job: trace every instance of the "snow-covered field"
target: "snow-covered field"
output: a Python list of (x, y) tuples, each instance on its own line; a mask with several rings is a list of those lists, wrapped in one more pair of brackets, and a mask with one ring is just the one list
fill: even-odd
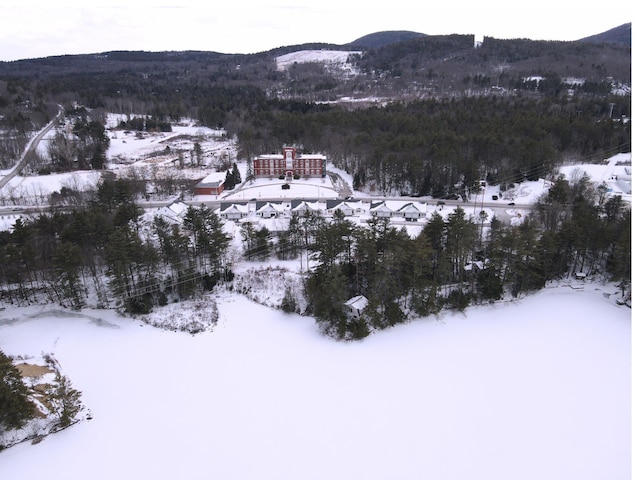
[(359, 55), (363, 52), (357, 51), (325, 50), (301, 50), (282, 55), (276, 58), (277, 70), (284, 70), (297, 63), (322, 63), (336, 66), (340, 66), (345, 69), (349, 69), (348, 56)]
[(11, 355), (53, 354), (94, 416), (35, 445), (23, 443), (0, 453), (0, 476), (4, 479), (213, 479), (360, 479), (625, 480), (631, 478), (631, 310), (614, 302), (614, 285), (585, 284), (583, 291), (562, 284), (515, 302), (470, 308), (466, 312), (425, 318), (378, 333), (359, 343), (339, 343), (320, 335), (312, 319), (271, 309), (230, 293), (217, 293), (219, 322), (212, 330), (195, 336), (163, 330), (106, 311), (84, 310), (86, 317), (49, 312), (50, 306), (0, 310), (0, 350)]

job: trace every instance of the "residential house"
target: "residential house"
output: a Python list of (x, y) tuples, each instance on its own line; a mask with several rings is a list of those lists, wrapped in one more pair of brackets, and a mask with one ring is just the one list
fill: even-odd
[(284, 211), (284, 207), (281, 203), (271, 202), (267, 202), (263, 201), (261, 202), (256, 202), (256, 215), (262, 218), (272, 218), (279, 217)]
[(340, 210), (346, 216), (354, 216), (361, 215), (364, 211), (361, 202), (353, 202), (341, 200), (326, 200), (326, 208), (327, 214), (332, 215), (335, 211)]
[(248, 216), (249, 212), (248, 204), (244, 204), (232, 203), (223, 202), (220, 207), (220, 217), (229, 220), (238, 220), (244, 218)]
[(291, 215), (303, 215), (307, 212), (316, 212), (320, 214), (323, 210), (325, 205), (319, 203), (321, 202), (297, 199), (291, 201)]
[(394, 215), (394, 210), (389, 207), (383, 200), (382, 202), (371, 202), (370, 212), (371, 216), (383, 218), (390, 218)]
[(177, 201), (170, 204), (159, 209), (157, 215), (161, 217), (170, 223), (175, 224), (182, 224), (185, 213), (189, 207), (186, 203)]
[(360, 318), (364, 311), (368, 303), (368, 299), (362, 295), (357, 296), (353, 297), (344, 303), (344, 309), (348, 319), (353, 320)]
[(416, 221), (419, 219), (426, 217), (426, 204), (422, 203), (411, 202), (406, 204), (401, 207), (396, 211), (396, 215), (402, 217), (408, 221)]

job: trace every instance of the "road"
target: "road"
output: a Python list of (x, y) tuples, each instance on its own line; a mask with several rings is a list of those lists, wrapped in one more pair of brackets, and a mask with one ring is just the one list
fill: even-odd
[(63, 109), (60, 109), (56, 117), (52, 120), (33, 138), (29, 142), (20, 157), (17, 163), (7, 175), (0, 179), (0, 189), (4, 188), (8, 182), (22, 170), (26, 164), (29, 154), (37, 149), (39, 143), (44, 137), (62, 118), (64, 113)]

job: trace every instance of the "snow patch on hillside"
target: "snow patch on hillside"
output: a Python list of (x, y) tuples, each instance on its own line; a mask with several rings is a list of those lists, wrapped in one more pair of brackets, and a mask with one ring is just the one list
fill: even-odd
[(361, 51), (348, 51), (326, 50), (302, 50), (283, 55), (276, 58), (277, 70), (282, 71), (297, 63), (322, 63), (336, 65), (340, 65), (346, 68), (350, 65), (349, 57), (353, 55), (360, 55)]

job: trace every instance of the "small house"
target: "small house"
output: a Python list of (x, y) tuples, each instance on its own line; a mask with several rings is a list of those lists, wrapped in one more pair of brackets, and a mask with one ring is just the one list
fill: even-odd
[(327, 214), (332, 215), (338, 210), (342, 211), (345, 216), (353, 216), (360, 215), (363, 211), (361, 204), (361, 202), (352, 202), (340, 200), (326, 200), (326, 206)]
[(284, 209), (282, 204), (270, 202), (256, 202), (256, 215), (262, 218), (274, 218), (279, 216), (283, 213)]
[(416, 203), (412, 202), (404, 205), (397, 211), (397, 215), (402, 217), (408, 221), (416, 221), (421, 218), (426, 218), (426, 209), (420, 209)]
[(291, 201), (291, 215), (299, 215), (304, 216), (308, 211), (309, 213), (314, 212), (321, 213), (323, 208), (318, 202), (313, 202), (305, 200), (296, 199)]
[(360, 318), (364, 311), (368, 303), (368, 299), (362, 295), (357, 296), (353, 297), (346, 302), (344, 304), (345, 313), (350, 320), (354, 320)]
[(160, 208), (157, 215), (161, 217), (170, 223), (175, 224), (182, 224), (184, 215), (189, 207), (185, 202), (176, 201), (167, 206)]
[(382, 202), (371, 203), (370, 214), (375, 217), (388, 218), (393, 216), (394, 212), (384, 201)]
[(247, 204), (226, 203), (222, 203), (220, 207), (220, 217), (221, 217), (227, 220), (238, 220), (248, 216), (249, 210)]

